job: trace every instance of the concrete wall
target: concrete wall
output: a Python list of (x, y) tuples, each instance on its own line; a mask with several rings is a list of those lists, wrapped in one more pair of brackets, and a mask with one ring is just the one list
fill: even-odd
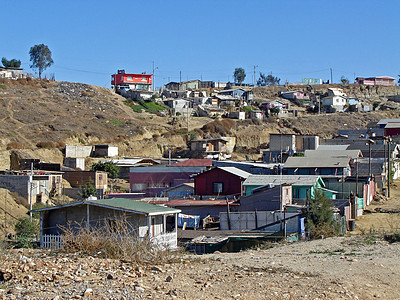
[(87, 183), (91, 183), (98, 189), (102, 189), (107, 190), (107, 174), (106, 172), (98, 171), (67, 171), (63, 173), (63, 178), (67, 180), (71, 185), (71, 187), (79, 187), (79, 188), (83, 185)]
[[(230, 230), (253, 230), (257, 228), (262, 227), (280, 220), (280, 213), (271, 211), (253, 211), (251, 212), (237, 212), (229, 214), (230, 224)], [(229, 230), (228, 217), (227, 212), (220, 212), (220, 230)], [(286, 218), (299, 214), (297, 213), (286, 213)], [(289, 226), (293, 228), (292, 232), (297, 232), (297, 226)], [(280, 223), (278, 225), (275, 231), (279, 231)], [(282, 212), (282, 220), (284, 214)]]
[[(256, 210), (265, 211), (273, 211), (281, 209), (288, 204), (292, 204), (292, 186), (282, 186), (282, 190), (280, 192), (280, 186), (275, 187), (264, 191), (257, 192), (254, 194), (249, 195), (240, 199), (240, 205), (237, 210), (242, 212), (245, 211), (252, 211)], [(246, 186), (246, 193), (248, 193), (248, 190)], [(251, 190), (252, 186), (248, 186)], [(279, 207), (281, 203), (282, 207)]]
[(75, 157), (73, 158), (82, 157), (90, 157), (92, 153), (92, 146), (78, 146), (66, 145), (65, 150), (65, 157)]
[(64, 160), (64, 165), (71, 168), (85, 170), (85, 158), (66, 157)]
[(269, 148), (270, 146), (270, 151), (280, 151), (284, 152), (288, 150), (292, 150), (296, 151), (296, 144), (295, 135), (286, 135), (274, 134), (270, 134), (270, 143)]
[(37, 202), (46, 202), (49, 198), (49, 193), (54, 189), (57, 194), (62, 194), (61, 183), (61, 175), (51, 175), (47, 176), (45, 175), (41, 176), (33, 175), (32, 186), (30, 187), (29, 179), (29, 175), (0, 175), (0, 187), (7, 189), (11, 192), (16, 192), (22, 197), (26, 197), (29, 204), (30, 198), (30, 193), (32, 193), (32, 204), (35, 204)]
[[(87, 220), (87, 205), (82, 205), (78, 206), (75, 206), (43, 212), (41, 217), (43, 224), (43, 234), (61, 234), (62, 230), (59, 226), (69, 226), (74, 231), (78, 231), (80, 227), (85, 227)], [(133, 225), (133, 232), (142, 237), (146, 235), (148, 231), (146, 216), (137, 214), (125, 213), (120, 211), (104, 208), (92, 206), (89, 206), (89, 225), (94, 228), (103, 228), (108, 226), (110, 221), (126, 220), (129, 223)], [(154, 220), (155, 228), (155, 232), (159, 232), (160, 225), (162, 229), (162, 216), (157, 216)]]

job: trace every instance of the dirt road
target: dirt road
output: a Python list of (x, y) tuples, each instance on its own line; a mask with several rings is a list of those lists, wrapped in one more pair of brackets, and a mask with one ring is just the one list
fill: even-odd
[(64, 254), (35, 250), (14, 250), (2, 254), (0, 262), (0, 270), (13, 273), (13, 279), (0, 286), (0, 298), (7, 299), (77, 299), (85, 297), (92, 299), (136, 299), (140, 298), (155, 299), (325, 299), (398, 299), (400, 294), (400, 243), (390, 244), (376, 237), (359, 235), (282, 245), (264, 250), (257, 249), (238, 253), (216, 253), (202, 256), (184, 255), (177, 262), (159, 266), (140, 267), (117, 260), (104, 259), (76, 254)]
[(357, 217), (356, 224), (356, 234), (363, 233), (371, 233), (400, 232), (400, 179), (398, 179), (391, 185), (390, 198), (382, 198), (381, 202), (373, 201), (366, 209), (366, 213), (358, 218)]

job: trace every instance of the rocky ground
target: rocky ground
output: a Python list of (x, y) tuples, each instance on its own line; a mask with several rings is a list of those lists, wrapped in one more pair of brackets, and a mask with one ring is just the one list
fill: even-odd
[(141, 298), (156, 299), (355, 299), (398, 299), (400, 294), (400, 243), (390, 244), (379, 237), (367, 235), (357, 235), (290, 244), (280, 244), (268, 249), (257, 249), (236, 253), (217, 253), (200, 256), (179, 254), (176, 262), (164, 265), (138, 266), (118, 260), (104, 259), (78, 254), (69, 254), (36, 250), (4, 250), (0, 262), (0, 269), (4, 272), (11, 272), (13, 278), (0, 286), (0, 296), (4, 299), (137, 299)]

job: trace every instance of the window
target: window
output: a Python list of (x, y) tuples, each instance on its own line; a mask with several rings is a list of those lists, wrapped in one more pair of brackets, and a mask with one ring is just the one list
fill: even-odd
[(214, 182), (213, 185), (213, 192), (214, 194), (218, 194), (223, 192), (223, 183), (218, 182)]
[(133, 76), (127, 76), (127, 81), (133, 81)]

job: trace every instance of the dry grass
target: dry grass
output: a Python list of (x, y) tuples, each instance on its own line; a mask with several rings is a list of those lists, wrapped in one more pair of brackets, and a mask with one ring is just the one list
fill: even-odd
[(141, 265), (146, 264), (161, 264), (171, 262), (177, 258), (177, 254), (152, 242), (149, 237), (139, 238), (137, 233), (129, 223), (125, 220), (121, 220), (115, 225), (111, 226), (106, 222), (96, 227), (87, 227), (86, 223), (78, 224), (79, 223), (70, 224), (70, 226), (62, 227), (63, 235), (62, 241), (63, 245), (63, 250), (67, 252), (82, 252), (91, 255), (95, 255), (101, 257), (116, 259), (120, 259), (129, 262)]
[(10, 142), (9, 144), (8, 142), (6, 149), (8, 150), (19, 149), (23, 149), (25, 148), (24, 144), (23, 144), (19, 142)]
[(204, 133), (217, 133), (223, 136), (229, 133), (231, 130), (235, 125), (235, 121), (234, 121), (230, 119), (226, 119), (222, 120), (216, 120), (212, 122), (206, 124), (201, 128)]

